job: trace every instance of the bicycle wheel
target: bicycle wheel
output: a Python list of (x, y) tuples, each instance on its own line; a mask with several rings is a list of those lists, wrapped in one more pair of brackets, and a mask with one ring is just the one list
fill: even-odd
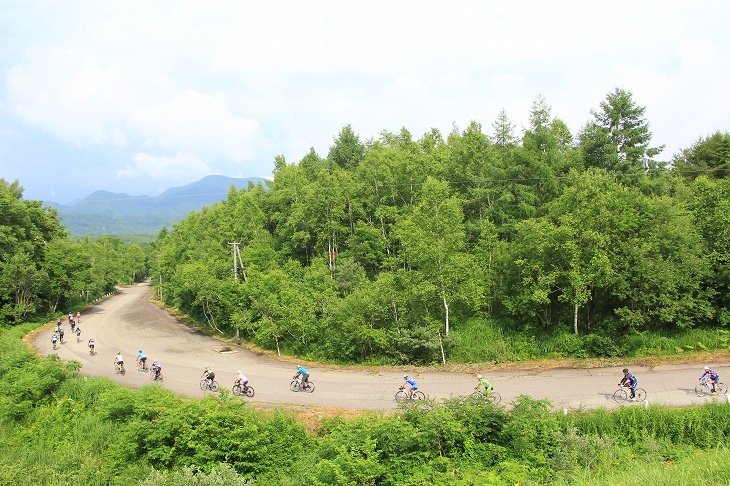
[(206, 390), (208, 387), (207, 382), (204, 378), (200, 383), (200, 389), (202, 390)]
[(717, 388), (718, 390), (718, 394), (727, 394), (728, 390), (728, 386), (724, 383), (718, 383)]
[(150, 377), (151, 381), (156, 381), (157, 375), (154, 371), (150, 373)]
[(404, 401), (408, 399), (408, 393), (403, 390), (399, 390), (395, 395), (395, 400), (396, 402), (400, 402)]
[(625, 389), (624, 388), (620, 388), (614, 393), (613, 397), (615, 401), (619, 403), (626, 402), (628, 399), (628, 395)]
[(217, 382), (215, 381), (213, 381), (210, 386), (210, 390), (214, 392), (218, 392), (219, 388), (219, 386)]
[(700, 383), (696, 385), (695, 389), (695, 393), (699, 396), (701, 397), (706, 395), (709, 393), (709, 389), (706, 383)]
[(485, 394), (479, 391), (474, 391), (470, 396), (470, 397), (473, 401), (478, 402), (483, 400), (487, 400)]
[(296, 380), (295, 380), (291, 382), (290, 386), (290, 390), (294, 392), (298, 392), (300, 389), (300, 385), (298, 381)]
[(244, 391), (245, 395), (250, 398), (254, 396), (254, 391), (253, 387), (249, 386), (248, 385)]
[(635, 399), (638, 401), (643, 401), (645, 400), (647, 395), (645, 390), (641, 388), (636, 388), (635, 391)]
[(419, 400), (425, 400), (425, 398), (426, 398), (424, 393), (420, 391), (415, 391), (413, 394), (413, 398)]
[(487, 398), (487, 401), (491, 403), (496, 405), (500, 403), (501, 401), (501, 396), (499, 393), (495, 392), (491, 392), (491, 396)]
[(239, 384), (237, 384), (232, 387), (232, 393), (234, 396), (238, 396), (241, 395), (241, 388)]
[(304, 391), (308, 393), (313, 393), (315, 389), (315, 385), (310, 381), (309, 380), (303, 388)]

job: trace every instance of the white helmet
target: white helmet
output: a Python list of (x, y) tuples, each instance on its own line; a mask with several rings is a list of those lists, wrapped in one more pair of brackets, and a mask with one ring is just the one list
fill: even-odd
[(238, 370), (238, 374), (242, 374), (241, 370)]
[(705, 366), (704, 369), (705, 370), (707, 371), (711, 369), (710, 368), (709, 366)]
[(478, 380), (479, 379), (482, 379), (482, 375), (478, 374), (480, 375), (477, 375)]
[(403, 375), (404, 378), (408, 378), (408, 375), (406, 374)]

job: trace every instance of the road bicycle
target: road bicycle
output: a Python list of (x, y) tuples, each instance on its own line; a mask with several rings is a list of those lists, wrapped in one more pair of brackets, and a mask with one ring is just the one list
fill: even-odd
[[(707, 395), (712, 395), (712, 382), (704, 378), (695, 388), (695, 393), (701, 397)], [(715, 394), (723, 395), (727, 394), (728, 388), (725, 383), (717, 383), (716, 386), (717, 393)]]
[(246, 385), (235, 384), (232, 388), (232, 394), (236, 396), (246, 396), (250, 398), (254, 396), (254, 390), (252, 386)]
[(315, 386), (313, 382), (309, 381), (305, 383), (301, 383), (301, 382), (298, 378), (290, 383), (290, 391), (296, 392), (303, 391), (309, 393), (313, 393), (315, 389)]
[(208, 390), (214, 392), (218, 392), (219, 388), (219, 384), (215, 381), (211, 381), (207, 379), (202, 379), (200, 383), (200, 389), (206, 391), (204, 390)]
[(408, 400), (425, 400), (425, 395), (422, 391), (415, 390), (410, 397), (408, 393), (402, 385), (398, 391), (395, 395), (395, 401), (400, 402)]
[(157, 369), (152, 368), (150, 374), (150, 379), (153, 381), (163, 381), (163, 375), (161, 371), (159, 373), (155, 370)]
[(118, 363), (114, 363), (115, 367), (115, 372), (118, 374), (125, 375), (126, 371), (123, 364)]
[(149, 371), (149, 367), (146, 362), (142, 362), (138, 360), (137, 363), (137, 370), (141, 372), (147, 372)]
[(501, 395), (493, 390), (488, 393), (484, 390), (480, 389), (470, 395), (471, 399), (478, 403), (486, 403), (499, 404), (501, 401)]
[(613, 397), (616, 402), (621, 403), (632, 401), (643, 401), (646, 399), (646, 391), (641, 388), (635, 388), (635, 398), (632, 400), (629, 398), (630, 394), (630, 387), (624, 385), (620, 385), (619, 389), (614, 392)]

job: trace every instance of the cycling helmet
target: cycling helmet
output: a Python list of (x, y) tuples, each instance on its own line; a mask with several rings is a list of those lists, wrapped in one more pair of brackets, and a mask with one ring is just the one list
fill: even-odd
[(238, 370), (238, 374), (242, 374), (241, 370)]
[(141, 350), (139, 350), (139, 353), (143, 353), (143, 351)]
[(119, 351), (118, 352), (117, 354), (121, 354), (121, 350)]
[(477, 375), (478, 380), (479, 379), (482, 379), (482, 375), (478, 374), (480, 375)]
[(628, 373), (629, 372), (628, 368), (624, 368), (622, 371), (625, 373)]
[(404, 378), (408, 378), (408, 375), (406, 374), (403, 375)]
[(710, 368), (709, 366), (705, 366), (704, 369), (705, 370), (707, 371), (711, 369)]
[(209, 367), (207, 366), (206, 365), (205, 370), (209, 370)]

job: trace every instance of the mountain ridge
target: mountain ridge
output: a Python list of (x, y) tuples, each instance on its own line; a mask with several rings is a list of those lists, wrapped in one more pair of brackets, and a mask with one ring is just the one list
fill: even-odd
[(226, 199), (231, 186), (241, 189), (251, 184), (263, 184), (266, 180), (260, 177), (244, 178), (234, 178), (217, 175), (210, 175), (187, 185), (168, 189), (157, 196), (131, 196), (125, 193), (115, 193), (104, 190), (98, 190), (72, 205), (64, 205), (44, 201), (44, 205), (56, 208), (62, 223), (71, 231), (73, 236), (83, 236), (95, 234), (157, 234), (161, 228), (178, 222), (190, 213)]

